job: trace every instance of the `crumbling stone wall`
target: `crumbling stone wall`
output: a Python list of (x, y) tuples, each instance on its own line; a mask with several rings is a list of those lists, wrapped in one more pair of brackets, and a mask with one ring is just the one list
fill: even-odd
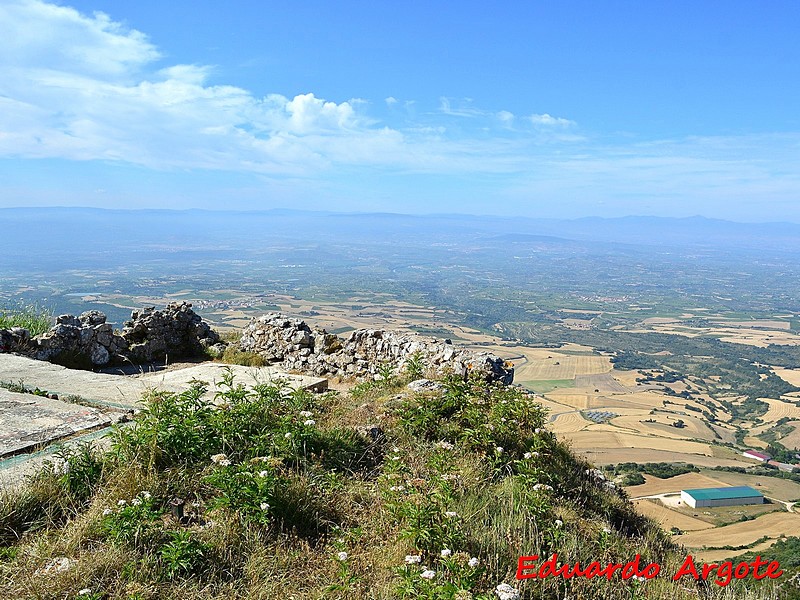
[(487, 379), (501, 381), (508, 384), (513, 381), (513, 367), (497, 356), (487, 352), (478, 352), (459, 348), (448, 342), (415, 334), (386, 330), (361, 329), (351, 332), (347, 338), (342, 338), (319, 329), (313, 329), (302, 319), (288, 317), (279, 313), (271, 313), (254, 319), (245, 327), (239, 345), (242, 350), (255, 352), (288, 370), (309, 372), (320, 376), (331, 375), (347, 377), (375, 377), (383, 364), (388, 364), (400, 372), (410, 360), (417, 355), (427, 367), (439, 373), (449, 371), (460, 373), (475, 371), (483, 373)]
[(100, 366), (108, 364), (112, 357), (124, 351), (127, 347), (127, 342), (114, 331), (111, 324), (106, 323), (106, 315), (99, 311), (93, 310), (82, 313), (78, 318), (72, 315), (57, 316), (56, 325), (47, 332), (32, 339), (34, 347), (31, 355), (40, 360), (57, 361), (68, 357), (70, 361), (78, 362), (82, 359), (87, 360), (91, 365)]
[(219, 352), (224, 349), (224, 345), (215, 331), (193, 311), (190, 303), (170, 303), (163, 311), (150, 307), (132, 312), (130, 321), (125, 322), (122, 332), (115, 332), (111, 324), (107, 323), (105, 314), (95, 310), (84, 312), (79, 317), (64, 315), (57, 317), (55, 326), (45, 333), (31, 339), (28, 331), (22, 328), (0, 331), (0, 352), (19, 352), (37, 359), (60, 363), (72, 367), (87, 368), (122, 362), (144, 362), (202, 355), (205, 349), (213, 347)]
[(131, 319), (123, 324), (122, 335), (128, 345), (126, 357), (135, 362), (149, 362), (162, 359), (202, 355), (205, 349), (221, 344), (219, 335), (198, 315), (193, 311), (190, 303), (169, 303), (163, 311), (148, 306), (140, 311), (132, 311)]

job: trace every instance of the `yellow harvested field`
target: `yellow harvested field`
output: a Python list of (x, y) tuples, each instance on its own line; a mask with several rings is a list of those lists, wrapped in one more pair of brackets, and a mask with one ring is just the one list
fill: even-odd
[(780, 368), (776, 367), (772, 369), (775, 373), (777, 375), (789, 383), (796, 386), (800, 387), (800, 369), (792, 369)]
[(767, 320), (735, 321), (725, 321), (721, 320), (716, 322), (724, 326), (757, 329), (766, 329), (791, 330), (791, 323), (787, 321)]
[(610, 374), (622, 385), (628, 387), (634, 387), (639, 385), (635, 380), (643, 376), (637, 371), (624, 370), (614, 369)]
[(701, 520), (696, 518), (665, 507), (660, 501), (642, 500), (635, 500), (634, 504), (638, 512), (656, 521), (664, 528), (668, 530), (673, 527), (677, 527), (683, 531), (694, 531), (712, 528), (713, 524)]
[(582, 417), (579, 412), (562, 413), (554, 418), (556, 419), (551, 423), (550, 427), (553, 432), (557, 434), (574, 433), (582, 430), (593, 423)]
[[(671, 451), (630, 448), (573, 448), (575, 452), (587, 458), (590, 462), (599, 465), (617, 464), (623, 462), (680, 462), (691, 463), (699, 467), (728, 466), (744, 467), (750, 463), (730, 457), (721, 457), (712, 452), (712, 456), (708, 456)], [(565, 436), (568, 440), (570, 435)]]
[[(639, 415), (631, 416), (623, 416), (612, 419), (611, 423), (622, 428), (628, 429), (636, 433), (679, 440), (693, 440), (714, 441), (714, 434), (701, 422), (693, 422), (688, 417), (680, 416), (687, 426), (680, 428), (673, 427), (672, 424), (678, 417), (662, 414), (651, 415), (643, 411)], [(655, 419), (656, 423), (645, 422), (649, 418)]]
[(752, 487), (768, 497), (787, 502), (800, 498), (800, 483), (789, 480), (772, 477), (766, 477), (733, 472), (715, 471), (707, 474), (713, 478), (720, 481), (721, 485), (740, 486), (748, 486)]
[(746, 446), (754, 448), (763, 449), (767, 448), (768, 444), (762, 440), (759, 439), (753, 436), (746, 436), (743, 438), (743, 442)]
[(663, 479), (650, 475), (644, 475), (646, 482), (640, 485), (625, 488), (632, 498), (669, 493), (677, 493), (684, 489), (690, 489), (710, 487), (724, 487), (727, 485), (722, 481), (700, 473), (690, 472), (667, 479)]
[(776, 421), (782, 418), (787, 417), (791, 419), (800, 419), (800, 406), (780, 400), (772, 399), (761, 399), (765, 402), (768, 403), (770, 408), (762, 418), (765, 422)]
[(767, 536), (773, 539), (792, 532), (800, 531), (800, 514), (779, 511), (767, 513), (751, 521), (739, 522), (729, 525), (708, 530), (696, 531), (675, 537), (674, 540), (691, 548), (718, 548), (722, 546), (740, 546), (754, 543), (762, 537)]
[(788, 448), (795, 448), (800, 449), (800, 420), (796, 421), (791, 421), (786, 425), (790, 425), (794, 427), (794, 431), (789, 434), (785, 436), (780, 440), (782, 444)]
[(643, 324), (648, 325), (663, 324), (676, 323), (680, 321), (680, 319), (672, 317), (650, 317), (642, 321)]
[(690, 454), (712, 456), (712, 452), (707, 444), (685, 440), (679, 440), (663, 438), (657, 438), (620, 431), (619, 433), (592, 430), (575, 432), (569, 436), (573, 446), (576, 450), (587, 449), (612, 448), (634, 448), (639, 450), (641, 457), (639, 462), (650, 462), (648, 455), (649, 450), (660, 450)]
[(697, 550), (692, 553), (695, 558), (706, 563), (719, 562), (727, 559), (734, 558), (752, 551), (757, 552), (761, 552), (769, 548), (774, 544), (776, 540), (767, 540), (748, 548), (737, 550)]
[(577, 392), (575, 388), (559, 388), (545, 394), (546, 398), (554, 402), (580, 410), (606, 408), (611, 409), (618, 408), (622, 409), (632, 407), (627, 400), (627, 396), (605, 396), (593, 393), (581, 392)]
[(537, 380), (557, 380), (572, 379), (577, 375), (599, 374), (611, 371), (612, 367), (609, 357), (593, 355), (566, 355), (551, 351), (548, 355), (553, 358), (542, 358), (527, 361), (517, 366), (518, 371), (514, 375), (521, 381)]

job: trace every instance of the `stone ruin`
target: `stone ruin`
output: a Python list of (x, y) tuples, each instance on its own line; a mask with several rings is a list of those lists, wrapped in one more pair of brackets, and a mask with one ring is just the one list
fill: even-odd
[(93, 310), (82, 313), (78, 318), (72, 315), (62, 315), (56, 318), (56, 325), (47, 332), (32, 339), (34, 348), (32, 354), (35, 359), (58, 362), (60, 358), (67, 359), (71, 362), (87, 361), (92, 365), (100, 366), (108, 364), (113, 356), (118, 355), (128, 348), (127, 340), (114, 332), (111, 324), (106, 323), (106, 315), (100, 311)]
[(147, 307), (140, 311), (132, 311), (131, 320), (124, 322), (121, 336), (128, 344), (126, 357), (134, 362), (150, 362), (171, 357), (200, 356), (207, 349), (213, 347), (215, 351), (221, 352), (224, 347), (218, 334), (192, 310), (190, 303), (169, 303), (164, 311), (157, 310), (153, 307)]
[(131, 312), (131, 320), (125, 322), (121, 332), (115, 332), (111, 324), (106, 323), (106, 314), (95, 310), (84, 312), (80, 316), (64, 315), (57, 317), (55, 326), (39, 336), (31, 337), (24, 328), (0, 329), (0, 352), (17, 352), (39, 359), (81, 368), (91, 368), (126, 362), (140, 363), (175, 358), (200, 356), (206, 348), (218, 353), (224, 350), (224, 345), (215, 331), (192, 310), (192, 304), (184, 303), (169, 303), (163, 311), (150, 307)]
[(254, 318), (245, 328), (239, 342), (240, 350), (258, 353), (270, 362), (279, 363), (285, 370), (308, 372), (318, 376), (363, 377), (377, 378), (383, 365), (387, 365), (399, 372), (415, 357), (419, 357), (426, 368), (440, 374), (450, 371), (455, 373), (480, 372), (489, 380), (510, 384), (513, 380), (513, 367), (501, 358), (490, 353), (457, 348), (448, 340), (440, 340), (415, 334), (388, 330), (358, 329), (344, 339), (320, 329), (313, 330), (301, 319), (288, 317), (277, 312)]

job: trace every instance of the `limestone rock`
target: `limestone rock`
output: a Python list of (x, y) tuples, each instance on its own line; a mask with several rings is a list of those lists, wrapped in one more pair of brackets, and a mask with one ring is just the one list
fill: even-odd
[(152, 307), (147, 307), (140, 311), (132, 311), (131, 320), (125, 322), (122, 332), (122, 337), (127, 347), (126, 356), (135, 362), (147, 362), (168, 358), (188, 357), (201, 355), (206, 348), (221, 344), (219, 336), (202, 318), (193, 311), (190, 303), (169, 303), (163, 312)]
[(353, 331), (345, 340), (323, 330), (314, 330), (302, 319), (290, 318), (279, 313), (268, 313), (251, 321), (244, 329), (239, 345), (242, 350), (256, 353), (288, 370), (308, 371), (321, 376), (330, 375), (368, 379), (380, 378), (380, 371), (387, 367), (399, 373), (407, 368), (409, 361), (419, 358), (426, 367), (438, 374), (452, 372), (463, 375), (469, 372), (478, 372), (488, 381), (498, 381), (509, 385), (513, 380), (513, 367), (497, 356), (484, 352), (475, 352), (455, 347), (448, 339), (444, 341), (415, 334), (388, 330), (361, 329)]

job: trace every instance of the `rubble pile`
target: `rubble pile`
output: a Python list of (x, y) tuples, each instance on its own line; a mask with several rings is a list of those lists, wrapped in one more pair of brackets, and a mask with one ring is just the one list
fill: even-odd
[(150, 307), (131, 312), (131, 320), (125, 322), (121, 334), (128, 346), (126, 357), (134, 362), (149, 362), (171, 358), (197, 356), (203, 354), (204, 350), (213, 346), (217, 349), (220, 344), (219, 335), (198, 315), (193, 311), (190, 303), (169, 303), (163, 311)]
[(193, 311), (190, 303), (171, 303), (162, 311), (149, 307), (132, 312), (130, 321), (125, 322), (122, 332), (115, 332), (111, 324), (107, 323), (105, 314), (96, 310), (86, 311), (79, 316), (63, 315), (57, 317), (55, 326), (48, 331), (32, 338), (27, 330), (18, 328), (0, 330), (0, 352), (18, 352), (40, 360), (55, 362), (78, 368), (89, 368), (124, 362), (137, 363), (202, 355), (206, 348), (220, 353), (225, 348), (216, 332)]
[(109, 363), (112, 356), (120, 354), (128, 347), (127, 341), (114, 332), (111, 324), (106, 323), (106, 315), (99, 311), (93, 310), (82, 313), (78, 318), (72, 315), (62, 315), (56, 318), (56, 325), (47, 332), (31, 339), (32, 347), (31, 355), (38, 360), (55, 361), (68, 357), (70, 361), (80, 362), (82, 358), (95, 366), (101, 366)]
[(487, 352), (479, 352), (458, 348), (447, 340), (440, 340), (415, 334), (388, 330), (358, 329), (352, 332), (346, 339), (319, 329), (313, 329), (302, 319), (288, 317), (278, 313), (270, 313), (254, 319), (245, 327), (239, 345), (242, 350), (257, 353), (272, 363), (280, 363), (284, 369), (308, 372), (320, 376), (359, 377), (379, 377), (379, 371), (387, 365), (399, 372), (406, 368), (409, 361), (418, 359), (425, 368), (440, 374), (448, 371), (461, 374), (472, 371), (482, 373), (487, 380), (498, 381), (508, 384), (513, 381), (513, 367), (501, 358)]

